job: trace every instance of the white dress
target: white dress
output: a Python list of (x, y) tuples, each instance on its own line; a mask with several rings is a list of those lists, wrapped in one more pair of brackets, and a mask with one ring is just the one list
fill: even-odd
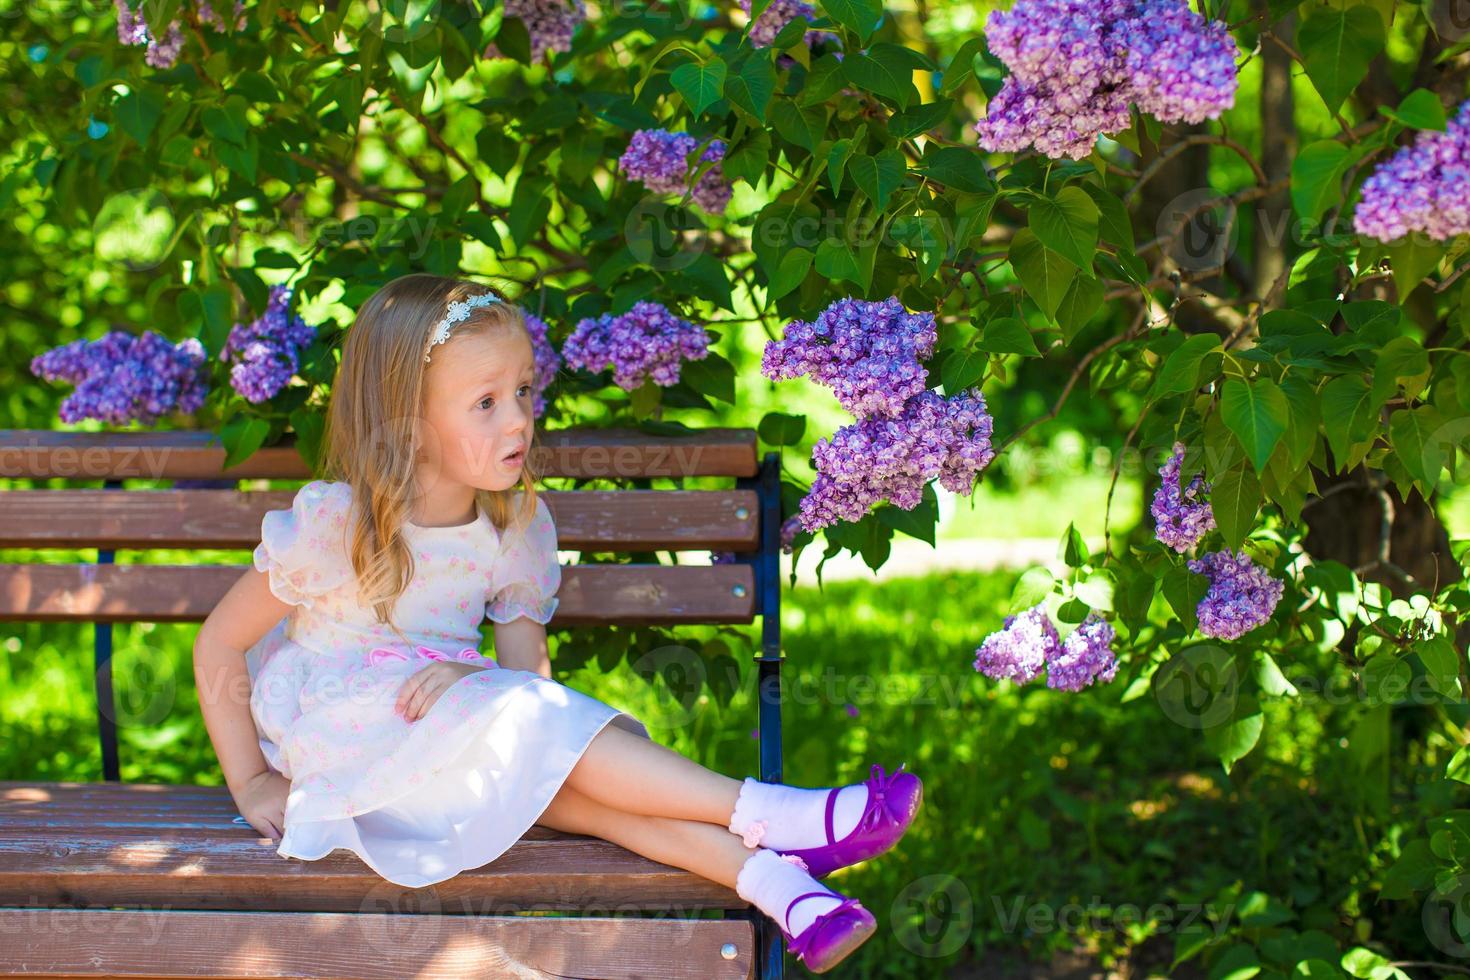
[(539, 818), (595, 735), (610, 722), (647, 737), (648, 731), (636, 717), (534, 672), (498, 667), (492, 659), (478, 659), (487, 668), (458, 680), (414, 723), (401, 718), (392, 710), (403, 682), (434, 659), (471, 659), (485, 615), (502, 624), (524, 615), (544, 625), (555, 611), (561, 577), (554, 524), (543, 499), (525, 528), (500, 533), (482, 509), (470, 525), (438, 528), (404, 526), (416, 563), (411, 583), (392, 613), (407, 644), (360, 603), (347, 547), (353, 492), (345, 482), (312, 481), (298, 490), (291, 509), (267, 512), (253, 564), (268, 574), (271, 592), (297, 608), (247, 652), (252, 714), (268, 764), (291, 781), (278, 854), (313, 861), (340, 847), (353, 851), (380, 876), (401, 886), (424, 887), (490, 862), (517, 841)]

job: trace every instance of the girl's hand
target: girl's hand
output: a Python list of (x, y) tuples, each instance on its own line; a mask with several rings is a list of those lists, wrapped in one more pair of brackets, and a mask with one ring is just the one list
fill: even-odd
[(277, 840), (283, 836), (285, 806), (291, 783), (279, 772), (269, 769), (250, 778), (235, 797), (237, 808), (248, 824), (264, 836)]
[(409, 678), (401, 688), (394, 707), (395, 712), (407, 722), (414, 722), (420, 719), (452, 684), (469, 675), (490, 668), (457, 661), (435, 661), (422, 668)]

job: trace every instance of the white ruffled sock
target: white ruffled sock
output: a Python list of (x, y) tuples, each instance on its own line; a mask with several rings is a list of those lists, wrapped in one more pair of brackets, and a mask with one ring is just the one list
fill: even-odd
[[(795, 937), (810, 925), (817, 916), (837, 906), (846, 897), (827, 888), (795, 864), (769, 849), (758, 847), (742, 866), (737, 875), (736, 894), (779, 923), (783, 923), (788, 934)], [(803, 894), (823, 891), (830, 893), (831, 897), (811, 897), (798, 902), (790, 911), (790, 921), (785, 919), (787, 908), (794, 899)]]
[[(762, 846), (779, 850), (804, 849), (828, 844), (825, 829), (825, 808), (830, 789), (812, 789), (764, 782), (748, 777), (744, 781), (729, 823), (729, 831), (741, 836), (747, 847)], [(867, 784), (855, 784), (840, 789), (833, 813), (834, 839), (840, 841), (855, 828), (863, 813), (868, 797)]]

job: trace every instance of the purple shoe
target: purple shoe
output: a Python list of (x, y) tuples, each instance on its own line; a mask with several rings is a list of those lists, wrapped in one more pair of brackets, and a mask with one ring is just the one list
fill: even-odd
[(825, 825), (827, 844), (806, 849), (778, 850), (780, 854), (798, 858), (812, 877), (821, 878), (835, 870), (869, 859), (890, 849), (901, 839), (916, 815), (922, 800), (922, 783), (915, 774), (903, 771), (906, 763), (902, 763), (892, 774), (886, 774), (881, 764), (874, 764), (866, 782), (869, 792), (865, 809), (856, 826), (842, 841), (835, 841), (833, 822), (835, 804), (841, 787), (831, 789), (826, 802)]
[[(855, 898), (845, 898), (839, 905), (819, 915), (797, 936), (793, 937), (778, 923), (787, 944), (788, 951), (805, 967), (813, 973), (822, 973), (831, 969), (869, 938), (876, 930), (876, 918)], [(832, 891), (814, 891), (799, 896), (788, 905), (785, 915), (787, 922), (792, 907), (805, 898), (817, 896), (834, 896)]]

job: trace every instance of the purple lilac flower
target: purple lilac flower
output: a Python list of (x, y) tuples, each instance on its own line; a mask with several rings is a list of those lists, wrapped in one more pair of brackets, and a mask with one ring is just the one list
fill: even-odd
[(316, 328), (308, 325), (300, 316), (289, 314), (290, 289), (280, 284), (271, 287), (266, 312), (249, 324), (235, 323), (220, 354), (221, 361), (233, 361), (230, 373), (232, 387), (251, 403), (264, 402), (277, 394), (289, 381), (299, 367), (299, 352), (315, 339)]
[(792, 515), (783, 522), (780, 528), (780, 546), (782, 551), (789, 554), (794, 552), (794, 539), (801, 529), (800, 515)]
[(1206, 553), (1201, 558), (1187, 560), (1187, 566), (1191, 571), (1208, 576), (1211, 582), (1208, 591), (1197, 607), (1200, 630), (1204, 635), (1227, 640), (1234, 639), (1266, 622), (1272, 614), (1284, 591), (1284, 582), (1269, 575), (1266, 570), (1254, 564), (1244, 552), (1232, 552), (1228, 550)]
[[(690, 173), (687, 157), (699, 144), (699, 140), (690, 134), (659, 129), (647, 129), (636, 131), (618, 162), (620, 168), (628, 178), (642, 182), (646, 188), (657, 193), (683, 193)], [(731, 189), (720, 168), (716, 166), (708, 169), (696, 184), (692, 194), (695, 203), (710, 213), (723, 213), (731, 195)], [(727, 148), (725, 141), (714, 138), (700, 156), (700, 162), (721, 160)]]
[[(565, 52), (570, 50), (574, 33), (578, 25), (586, 21), (586, 8), (584, 0), (520, 0), (505, 0), (504, 16), (520, 18), (525, 24), (530, 37), (531, 57), (532, 61), (541, 61), (546, 52)], [(506, 57), (493, 41), (485, 49), (484, 56), (488, 58), (501, 58)]]
[(90, 418), (121, 426), (136, 420), (146, 425), (171, 412), (192, 413), (203, 405), (208, 388), (205, 350), (197, 339), (187, 339), (176, 344), (149, 330), (137, 336), (121, 331), (111, 331), (97, 340), (78, 340), (45, 352), (31, 361), (32, 373), (48, 381), (65, 380), (75, 385), (75, 391), (62, 402), (59, 413), (62, 422), (73, 423)]
[(1446, 240), (1470, 231), (1470, 101), (1461, 104), (1444, 132), (1422, 130), (1413, 143), (1400, 148), (1391, 159), (1381, 165), (1362, 183), (1361, 198), (1354, 212), (1354, 230), (1382, 241), (1395, 241), (1414, 231), (1422, 232), (1437, 240)]
[[(222, 33), (229, 29), (212, 5), (216, 0), (200, 0), (197, 4), (197, 12), (200, 22), (210, 26), (218, 33)], [(243, 0), (235, 0), (233, 12), (235, 30), (243, 30), (246, 25), (245, 6)]]
[(974, 669), (995, 680), (1008, 679), (1024, 685), (1039, 675), (1047, 663), (1059, 656), (1060, 641), (1057, 631), (1044, 610), (1044, 604), (1039, 604), (1022, 612), (1006, 616), (1001, 630), (989, 635), (975, 651)]
[(849, 298), (836, 300), (810, 323), (798, 320), (787, 324), (782, 339), (765, 344), (760, 373), (773, 381), (807, 375), (814, 381), (832, 388), (840, 404), (855, 416), (872, 415), (896, 416), (902, 412), (908, 399), (925, 390), (928, 372), (919, 362), (931, 356), (938, 338), (935, 318), (932, 312), (909, 313), (895, 296), (877, 303)]
[(903, 509), (911, 510), (921, 502), (923, 486), (935, 478), (949, 491), (967, 496), (973, 489), (975, 475), (995, 457), (991, 444), (992, 422), (978, 388), (946, 398), (928, 389), (909, 399), (897, 418), (864, 418), (838, 430), (831, 438), (817, 441), (811, 456), (818, 475), (798, 508), (802, 527), (812, 532), (841, 520), (858, 522), (875, 502), (886, 500)]
[(986, 23), (986, 44), (1012, 72), (975, 127), (981, 147), (994, 151), (1017, 151), (1032, 145), (1046, 156), (1078, 159), (1090, 152), (1097, 135), (1119, 131), (1129, 126), (1129, 103), (1165, 122), (1197, 122), (1218, 116), (1233, 105), (1237, 85), (1236, 44), (1223, 23), (1204, 19), (1181, 0), (1020, 0), (1008, 11), (993, 11)]
[(1117, 668), (1116, 657), (1111, 645), (1116, 635), (1113, 627), (1095, 612), (1090, 612), (1080, 625), (1065, 638), (1060, 648), (1048, 662), (1046, 683), (1049, 688), (1076, 692), (1096, 681), (1109, 682), (1114, 678)]
[(581, 320), (565, 343), (563, 353), (568, 367), (595, 372), (611, 367), (614, 373), (614, 384), (631, 392), (648, 380), (665, 387), (675, 385), (680, 379), (680, 366), (684, 360), (699, 360), (707, 357), (710, 338), (704, 327), (679, 318), (662, 305), (651, 301), (639, 301), (626, 313), (615, 316), (611, 314)]
[(523, 317), (532, 341), (535, 366), (536, 379), (533, 391), (533, 414), (538, 417), (544, 414), (547, 406), (544, 393), (554, 380), (562, 365), (562, 359), (551, 342), (547, 324), (535, 315), (523, 310)]
[[(800, 0), (773, 0), (749, 28), (749, 37), (754, 47), (769, 47), (779, 33), (792, 20), (800, 16), (810, 22), (818, 19), (814, 5)], [(810, 47), (822, 37), (821, 31), (809, 30), (804, 35), (804, 42)], [(740, 7), (748, 17), (752, 8), (751, 0), (739, 0)]]
[(736, 553), (732, 551), (712, 551), (710, 561), (712, 565), (736, 563), (737, 559)]
[[(129, 0), (114, 0), (118, 20), (117, 33), (120, 42), (126, 45), (146, 45), (145, 62), (154, 68), (167, 69), (174, 65), (183, 46), (184, 36), (180, 23), (176, 18), (161, 32), (147, 24), (142, 3), (136, 11), (130, 7)], [(195, 7), (199, 22), (210, 26), (218, 33), (229, 29), (214, 7), (211, 0), (197, 0)], [(242, 30), (246, 25), (243, 0), (235, 0), (233, 10), (234, 30)]]
[(1204, 481), (1202, 473), (1197, 473), (1188, 487), (1180, 488), (1180, 470), (1186, 447), (1183, 442), (1175, 441), (1171, 456), (1158, 472), (1162, 481), (1152, 500), (1151, 511), (1156, 523), (1155, 531), (1157, 539), (1177, 552), (1182, 553), (1195, 546), (1207, 532), (1217, 528), (1211, 505), (1203, 496), (1210, 491), (1210, 485)]

